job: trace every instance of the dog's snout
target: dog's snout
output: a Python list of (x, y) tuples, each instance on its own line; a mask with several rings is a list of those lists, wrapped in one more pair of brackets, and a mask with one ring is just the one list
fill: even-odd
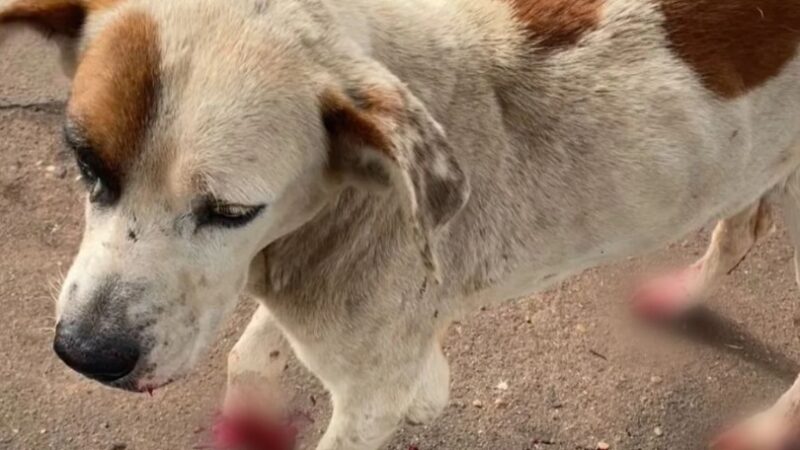
[(123, 378), (134, 370), (140, 358), (140, 350), (136, 339), (127, 332), (119, 330), (112, 332), (84, 332), (81, 327), (60, 323), (56, 327), (54, 349), (59, 358), (71, 368), (88, 377), (105, 383), (109, 383)]

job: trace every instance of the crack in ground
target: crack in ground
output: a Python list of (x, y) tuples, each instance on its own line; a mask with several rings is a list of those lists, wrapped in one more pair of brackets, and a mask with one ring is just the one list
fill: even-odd
[(53, 100), (53, 101), (22, 103), (0, 103), (0, 111), (25, 110), (30, 111), (43, 112), (53, 114), (59, 114), (63, 112), (66, 102)]

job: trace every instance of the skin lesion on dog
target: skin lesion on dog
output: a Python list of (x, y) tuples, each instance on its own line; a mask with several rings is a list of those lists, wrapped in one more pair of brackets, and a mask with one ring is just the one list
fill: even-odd
[(259, 0), (255, 2), (254, 10), (257, 15), (261, 15), (266, 14), (269, 8), (270, 2), (267, 0)]

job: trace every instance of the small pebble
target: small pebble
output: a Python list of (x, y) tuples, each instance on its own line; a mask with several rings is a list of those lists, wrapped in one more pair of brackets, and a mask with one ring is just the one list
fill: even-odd
[(496, 387), (497, 390), (505, 391), (509, 389), (509, 386), (507, 382), (503, 381), (501, 381)]
[(497, 408), (505, 408), (508, 404), (505, 399), (501, 398), (497, 398), (494, 403)]
[(610, 449), (610, 445), (607, 443), (602, 441), (597, 444), (597, 449), (600, 450), (608, 450)]
[(654, 434), (657, 436), (661, 436), (663, 435), (663, 431), (660, 427), (656, 427), (654, 430)]
[(483, 402), (480, 400), (475, 399), (472, 403), (473, 406), (477, 408), (482, 408), (483, 406)]

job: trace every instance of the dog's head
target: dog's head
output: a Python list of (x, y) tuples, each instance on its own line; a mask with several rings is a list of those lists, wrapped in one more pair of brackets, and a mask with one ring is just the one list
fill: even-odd
[(158, 387), (188, 371), (234, 306), (253, 260), (268, 244), (307, 223), (345, 185), (392, 190), (410, 221), (409, 233), (420, 246), (422, 263), (435, 272), (436, 262), (432, 242), (435, 230), (449, 220), (465, 203), (469, 189), (440, 128), (413, 95), (383, 67), (364, 55), (359, 46), (338, 36), (334, 22), (315, 1), (281, 0), (0, 0), (0, 28), (32, 26), (58, 41), (73, 78), (64, 130), (67, 144), (75, 156), (87, 188), (85, 233), (79, 252), (67, 276), (57, 306), (56, 352), (67, 364), (86, 375), (116, 387), (139, 391)]

